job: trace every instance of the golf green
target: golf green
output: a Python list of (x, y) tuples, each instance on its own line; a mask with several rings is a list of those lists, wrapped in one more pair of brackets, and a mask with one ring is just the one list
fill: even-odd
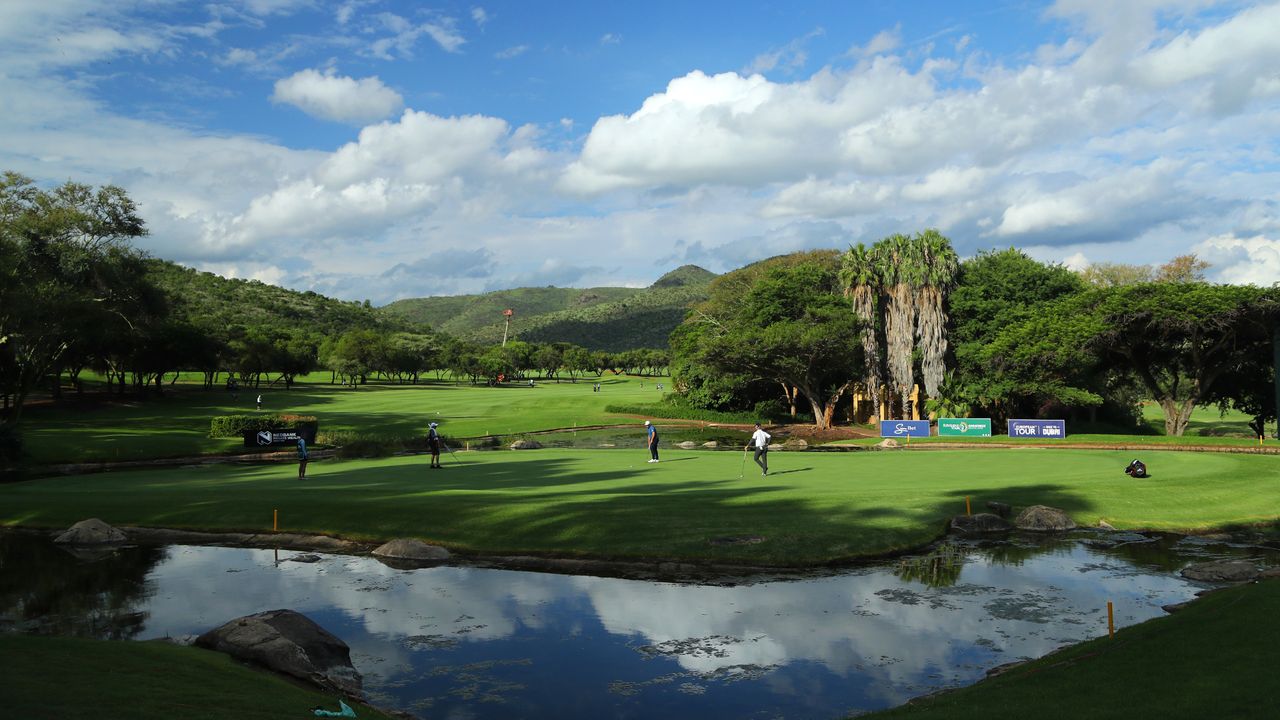
[(1203, 530), (1220, 526), (1274, 522), (1280, 503), (1280, 485), (1274, 482), (1274, 457), (1208, 453), (1149, 452), (1144, 455), (1152, 477), (1136, 481), (1121, 473), (1131, 453), (1099, 450), (1007, 450), (815, 452), (772, 452), (767, 478), (740, 451), (664, 451), (662, 463), (650, 464), (641, 450), (551, 450), (468, 452), (446, 457), (444, 470), (428, 470), (425, 455), (376, 460), (312, 462), (307, 480), (297, 480), (293, 464), (201, 466), (32, 480), (0, 487), (0, 524), (60, 527), (91, 516), (114, 524), (218, 530), (267, 531), (278, 509), (282, 530), (324, 533), (369, 540), (413, 536), (471, 554), (535, 553), (627, 559), (668, 558), (782, 565), (807, 565), (884, 553), (919, 545), (941, 534), (949, 516), (964, 512), (967, 498), (976, 513), (990, 500), (1017, 506), (1043, 504), (1061, 508), (1085, 526), (1103, 519), (1117, 527), (1168, 530)]

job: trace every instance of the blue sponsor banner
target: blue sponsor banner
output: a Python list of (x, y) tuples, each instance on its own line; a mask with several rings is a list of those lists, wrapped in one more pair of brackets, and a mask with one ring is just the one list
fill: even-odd
[(1008, 432), (1010, 437), (1061, 438), (1066, 437), (1065, 426), (1065, 420), (1010, 419), (1008, 423)]
[(880, 436), (888, 438), (925, 437), (930, 437), (930, 422), (926, 420), (881, 420), (880, 425)]

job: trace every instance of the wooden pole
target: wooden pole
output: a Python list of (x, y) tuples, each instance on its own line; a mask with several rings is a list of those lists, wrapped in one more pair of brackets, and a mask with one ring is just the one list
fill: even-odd
[(1107, 605), (1108, 625), (1109, 637), (1113, 639), (1115, 630), (1114, 627), (1114, 613), (1112, 601), (1108, 601)]
[(273, 511), (273, 531), (278, 531), (278, 508)]

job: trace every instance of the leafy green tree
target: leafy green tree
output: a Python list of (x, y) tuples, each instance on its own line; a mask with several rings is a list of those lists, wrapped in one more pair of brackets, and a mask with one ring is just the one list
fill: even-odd
[(834, 253), (814, 254), (800, 262), (769, 268), (751, 284), (739, 302), (723, 302), (713, 309), (705, 306), (687, 322), (704, 326), (694, 358), (720, 371), (796, 387), (809, 402), (818, 429), (830, 428), (838, 401), (853, 384), (862, 365), (858, 320), (847, 311), (842, 295), (843, 288), (837, 275), (838, 258)]
[[(1270, 348), (1272, 327), (1280, 313), (1280, 300), (1275, 289), (1198, 283), (1149, 283), (1098, 290), (1074, 296), (1047, 308), (1044, 314), (999, 337), (991, 355), (996, 368), (1011, 361), (1017, 368), (1037, 363), (1046, 368), (1085, 367), (1093, 357), (1100, 364), (1129, 370), (1151, 398), (1163, 408), (1166, 435), (1182, 436), (1193, 410), (1203, 402), (1232, 402), (1225, 390), (1234, 374), (1251, 375), (1240, 369), (1265, 356)], [(1067, 377), (1061, 392), (1084, 391)]]
[(0, 178), (0, 284), (0, 370), (6, 374), (0, 381), (5, 397), (5, 423), (19, 423), (26, 398), (34, 387), (53, 370), (77, 339), (79, 330), (109, 315), (129, 320), (132, 295), (142, 283), (112, 283), (112, 278), (127, 274), (138, 254), (127, 246), (127, 240), (147, 234), (134, 203), (122, 189), (110, 185), (97, 189), (71, 181), (49, 191), (38, 189), (30, 179), (9, 171)]
[(935, 399), (952, 408), (966, 407), (999, 421), (1012, 416), (1034, 416), (1045, 402), (1063, 400), (1054, 390), (1064, 384), (1061, 377), (1054, 378), (1052, 374), (1036, 376), (1037, 367), (1027, 367), (1021, 375), (996, 371), (991, 365), (990, 351), (1000, 334), (1037, 315), (1040, 306), (1084, 291), (1084, 283), (1077, 274), (1060, 265), (1046, 265), (1013, 248), (996, 251), (984, 251), (961, 263), (957, 284), (949, 296), (952, 345), (957, 368), (940, 388)]

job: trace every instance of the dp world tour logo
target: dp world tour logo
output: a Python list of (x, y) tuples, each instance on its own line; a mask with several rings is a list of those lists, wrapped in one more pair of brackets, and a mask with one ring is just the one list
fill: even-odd
[(273, 440), (273, 433), (269, 430), (265, 430), (263, 431), (258, 431), (256, 437), (258, 445), (271, 445)]

